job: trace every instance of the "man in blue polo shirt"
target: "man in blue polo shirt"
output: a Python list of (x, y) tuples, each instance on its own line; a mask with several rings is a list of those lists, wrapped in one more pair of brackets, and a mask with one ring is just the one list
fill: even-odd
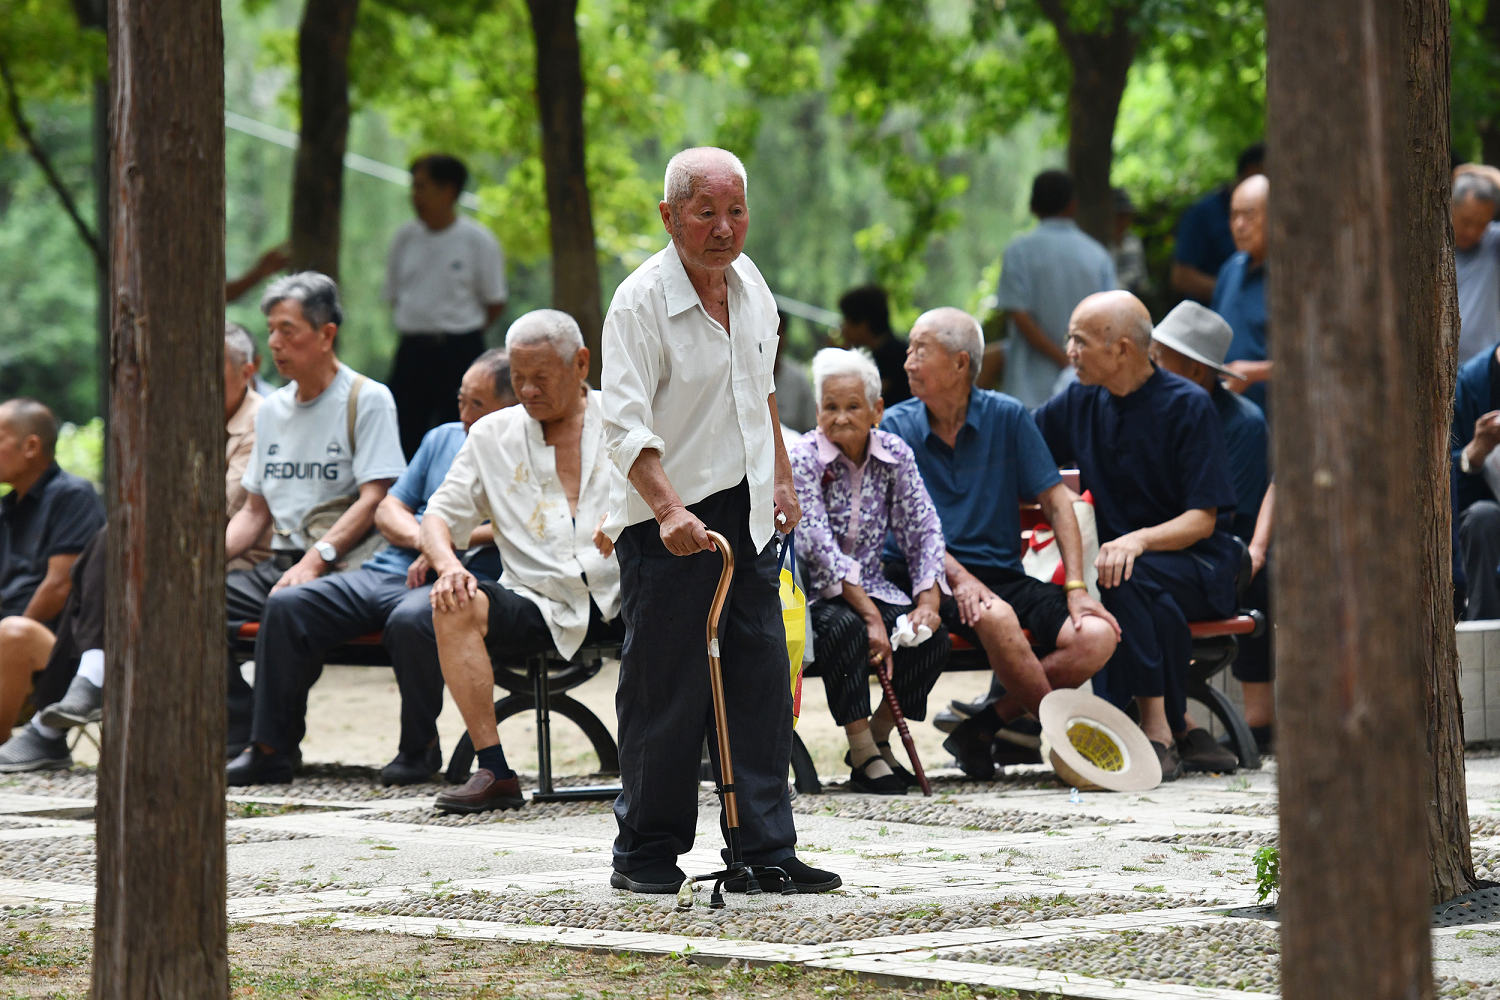
[[(103, 505), (89, 482), (63, 471), (53, 459), (59, 427), (50, 409), (34, 399), (18, 398), (0, 404), (0, 482), (12, 488), (0, 501), (0, 735), (7, 737), (33, 684), (33, 675), (43, 669), (54, 638), (51, 628), (62, 609), (71, 587), (70, 571), (75, 561), (104, 520)], [(42, 751), (52, 767), (67, 766), (69, 758), (65, 742), (58, 735), (44, 747), (34, 739), (23, 749), (6, 743), (16, 753)], [(0, 773), (13, 755), (0, 753)]]
[(1164, 781), (1179, 777), (1184, 763), (1173, 735), (1180, 736), (1198, 764), (1209, 766), (1217, 759), (1226, 770), (1233, 759), (1205, 732), (1187, 721), (1185, 687), (1192, 648), (1188, 621), (1228, 616), (1235, 609), (1234, 572), (1237, 549), (1229, 533), (1235, 502), (1220, 425), (1208, 394), (1187, 380), (1155, 367), (1149, 357), (1152, 326), (1148, 309), (1129, 292), (1115, 291), (1085, 298), (1070, 322), (1069, 353), (1079, 379), (1034, 414), (1042, 435), (1057, 461), (1077, 463), (1082, 485), (1093, 492), (1100, 550), (1096, 561), (1101, 598), (1120, 623), (1122, 639), (1103, 676), (1102, 692), (1120, 705), (1134, 698), (1140, 710), (1141, 726), (1157, 751)]
[(1205, 305), (1212, 302), (1219, 270), (1236, 249), (1230, 226), (1230, 205), (1233, 188), (1249, 177), (1263, 172), (1264, 144), (1256, 143), (1243, 151), (1237, 161), (1235, 182), (1221, 187), (1204, 196), (1185, 211), (1178, 225), (1169, 283), (1174, 292)]
[(1272, 374), (1267, 317), (1266, 284), (1266, 226), (1269, 183), (1265, 175), (1253, 175), (1236, 187), (1231, 200), (1230, 224), (1237, 251), (1220, 269), (1211, 307), (1227, 321), (1234, 333), (1227, 356), (1228, 367), (1244, 379), (1230, 385), (1234, 391), (1241, 392), (1267, 412), (1267, 383)]
[[(515, 402), (506, 352), (496, 348), (481, 355), (465, 373), (457, 396), (461, 421), (443, 424), (427, 433), (411, 463), (376, 509), (375, 524), (389, 542), (357, 570), (333, 574), (270, 594), (256, 639), (252, 743), (227, 766), (229, 786), (290, 782), (303, 735), (308, 691), (320, 675), (326, 650), (364, 634), (382, 629), (402, 700), (399, 754), (381, 772), (382, 783), (392, 786), (427, 781), (441, 766), (436, 721), (442, 707), (443, 686), (429, 601), (428, 562), (418, 551), (418, 527), (428, 500), (441, 484), (470, 427), (482, 416)], [(470, 570), (485, 579), (498, 579), (500, 568), (487, 527), (476, 532), (472, 544), (490, 546), (469, 563)]]
[[(912, 328), (905, 368), (915, 397), (888, 409), (881, 427), (909, 444), (940, 518), (947, 549), (945, 569), (952, 596), (941, 603), (944, 624), (983, 649), (1006, 695), (957, 726), (943, 746), (955, 755), (966, 774), (982, 780), (991, 776), (998, 748), (1000, 764), (1038, 761), (1039, 729), (1032, 718), (1041, 699), (1055, 687), (1075, 687), (1092, 677), (1114, 651), (1119, 635), (1113, 616), (1089, 595), (1083, 579), (1082, 543), (1069, 492), (1029, 414), (1016, 398), (973, 386), (984, 350), (979, 321), (957, 308), (939, 308), (923, 314)], [(1068, 582), (1062, 587), (1027, 577), (1021, 569), (1019, 503), (1036, 499), (1055, 531)]]

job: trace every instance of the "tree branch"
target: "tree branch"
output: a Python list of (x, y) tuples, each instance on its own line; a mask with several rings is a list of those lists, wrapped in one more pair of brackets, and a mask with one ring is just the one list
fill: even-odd
[(77, 206), (45, 151), (37, 140), (23, 112), (8, 62), (0, 50), (0, 78), (5, 85), (9, 113), (31, 156), (37, 163), (62, 202), (64, 208), (93, 255), (99, 268), (105, 267), (105, 258), (97, 234), (91, 230), (79, 212)]

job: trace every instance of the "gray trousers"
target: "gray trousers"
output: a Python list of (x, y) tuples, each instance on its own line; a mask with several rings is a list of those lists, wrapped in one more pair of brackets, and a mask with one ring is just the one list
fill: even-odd
[(321, 674), (324, 655), (332, 648), (366, 633), (383, 629), (383, 643), (390, 656), (401, 697), (401, 728), (398, 749), (417, 755), (437, 739), (436, 721), (443, 705), (443, 684), (429, 602), (430, 585), (408, 590), (403, 577), (366, 568), (327, 576), (271, 594), (265, 604), (256, 643), (252, 739), (286, 753), (296, 748), (304, 737), (308, 691)]
[[(702, 552), (686, 557), (673, 556), (662, 545), (655, 520), (627, 527), (617, 542), (625, 631), (617, 695), (617, 707), (622, 789), (614, 807), (619, 831), (613, 847), (613, 869), (626, 873), (658, 861), (673, 861), (693, 846), (698, 808), (698, 766), (705, 737), (717, 770), (718, 761), (708, 669), (706, 622), (722, 564), (718, 552)], [(775, 544), (756, 553), (748, 533), (749, 489), (744, 482), (687, 508), (709, 527), (726, 535), (735, 551), (735, 571), (718, 631), (744, 861), (763, 865), (793, 856), (796, 839), (787, 785), (792, 733), (789, 667), (777, 587), (779, 576)]]
[(1478, 500), (1458, 515), (1458, 539), (1467, 586), (1468, 602), (1463, 616), (1465, 620), (1500, 619), (1500, 578), (1496, 575), (1500, 567), (1500, 504), (1490, 500)]

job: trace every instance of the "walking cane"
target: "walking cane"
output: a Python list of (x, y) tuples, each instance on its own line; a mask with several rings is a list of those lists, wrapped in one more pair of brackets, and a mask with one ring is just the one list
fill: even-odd
[(917, 753), (914, 742), (895, 694), (889, 674), (890, 657), (882, 657), (875, 667), (882, 688), (885, 701), (888, 706), (924, 796), (929, 797), (933, 794), (931, 786)]
[(708, 536), (721, 555), (723, 565), (707, 621), (707, 638), (709, 673), (720, 766), (719, 794), (724, 812), (727, 844), (730, 854), (728, 868), (685, 879), (677, 894), (677, 909), (691, 909), (693, 887), (697, 882), (714, 881), (710, 902), (711, 908), (722, 908), (725, 904), (722, 889), (727, 880), (742, 876), (746, 881), (746, 892), (750, 895), (762, 894), (759, 879), (768, 875), (780, 876), (783, 894), (795, 894), (796, 890), (786, 872), (781, 867), (748, 864), (743, 861), (739, 832), (739, 823), (717, 631), (733, 574), (734, 556), (727, 539), (719, 532), (708, 530)]

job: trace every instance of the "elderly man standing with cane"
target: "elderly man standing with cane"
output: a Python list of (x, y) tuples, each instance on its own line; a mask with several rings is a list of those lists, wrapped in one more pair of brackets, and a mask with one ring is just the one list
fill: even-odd
[[(842, 879), (798, 861), (787, 785), (792, 723), (786, 646), (777, 589), (775, 530), (790, 531), (801, 517), (788, 458), (780, 435), (773, 379), (777, 340), (776, 304), (761, 274), (742, 252), (749, 222), (745, 168), (732, 153), (710, 147), (678, 152), (668, 164), (660, 213), (672, 242), (628, 277), (616, 291), (603, 328), (603, 395), (606, 441), (619, 475), (605, 534), (616, 541), (625, 629), (617, 701), (622, 790), (614, 808), (619, 830), (614, 846), (611, 886), (641, 893), (675, 893), (685, 877), (676, 860), (693, 845), (697, 817), (698, 761), (712, 712), (705, 640), (706, 624), (722, 561), (706, 534), (710, 528), (723, 534), (733, 547), (736, 567), (719, 631), (744, 862), (781, 867), (799, 893), (837, 889)], [(784, 890), (774, 876), (759, 882), (768, 893)], [(730, 891), (747, 889), (744, 878), (725, 884)]]

